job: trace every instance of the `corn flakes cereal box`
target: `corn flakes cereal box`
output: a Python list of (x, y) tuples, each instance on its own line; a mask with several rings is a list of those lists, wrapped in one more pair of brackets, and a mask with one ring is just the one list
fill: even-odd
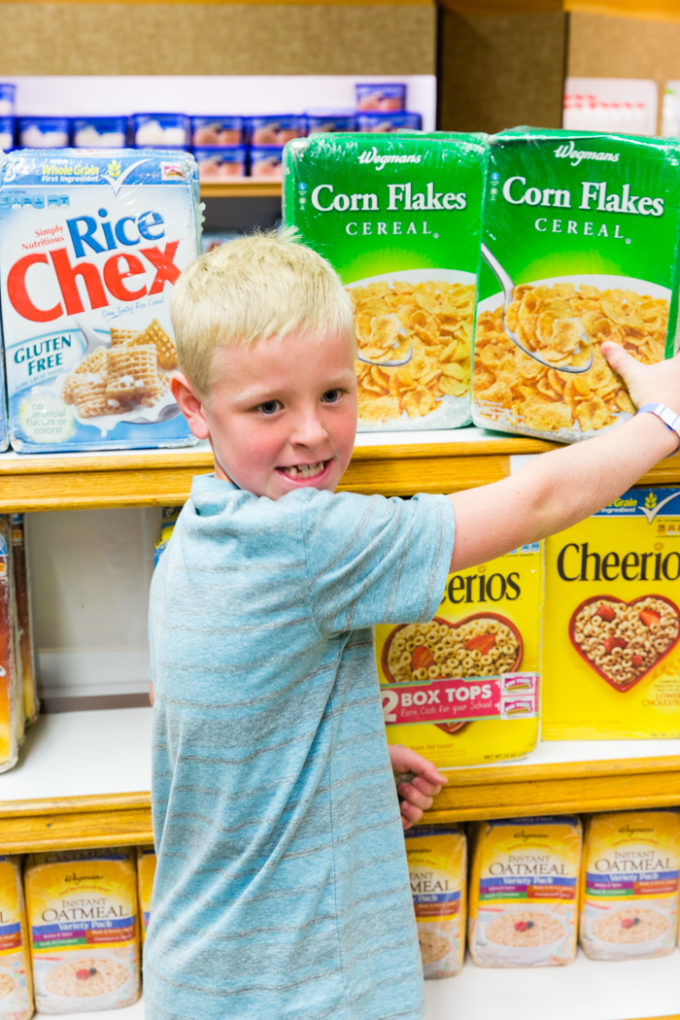
[(156, 865), (156, 855), (153, 847), (139, 847), (137, 854), (137, 872), (138, 894), (141, 928), (141, 940), (143, 945), (146, 936), (150, 915), (151, 901)]
[(25, 529), (25, 516), (21, 513), (15, 513), (10, 516), (12, 556), (12, 572), (15, 600), (15, 631), (16, 661), (22, 693), (24, 722), (27, 726), (38, 718), (39, 702), (34, 660), (32, 611), (30, 599), (30, 575), (26, 552)]
[(473, 962), (481, 966), (500, 967), (550, 966), (568, 964), (575, 958), (578, 923), (577, 893), (582, 844), (582, 824), (577, 816), (539, 816), (478, 822), (474, 827), (472, 865), (470, 873), (468, 943)]
[(609, 368), (599, 347), (604, 340), (615, 340), (642, 362), (657, 362), (674, 354), (676, 338), (679, 230), (680, 222), (677, 179), (680, 151), (677, 140), (644, 138), (612, 134), (516, 128), (490, 138), (489, 179), (484, 208), (483, 260), (480, 273), (472, 390), (472, 414), (475, 425), (569, 443), (590, 436), (631, 416), (634, 407), (621, 378)]
[(384, 718), (390, 742), (403, 744), (432, 760), (440, 768), (491, 762), (521, 757), (531, 751), (538, 741), (540, 722), (540, 622), (542, 599), (542, 549), (538, 542), (473, 568), (449, 576), (438, 614), (429, 622), (378, 626), (374, 632)]
[(680, 594), (680, 490), (668, 487), (634, 487), (594, 516), (545, 540), (545, 611), (544, 615), (542, 736), (545, 740), (680, 738)]
[(405, 831), (406, 850), (424, 977), (428, 979), (453, 977), (462, 969), (465, 955), (467, 862), (467, 843), (464, 831), (458, 826), (447, 827), (421, 826)]
[(136, 1000), (140, 992), (136, 865), (134, 850), (108, 849), (29, 854), (26, 860), (24, 881), (30, 934), (36, 1007), (39, 1012), (65, 1014), (124, 1006)]
[(19, 687), (15, 650), (15, 622), (12, 577), (11, 539), (8, 518), (4, 515), (0, 515), (0, 772), (10, 769), (17, 763), (19, 746), (23, 735), (23, 714), (22, 693)]
[(0, 1020), (29, 1020), (33, 1015), (33, 999), (31, 966), (20, 858), (0, 855)]
[(200, 252), (200, 222), (197, 169), (192, 155), (178, 151), (140, 150), (23, 150), (11, 152), (0, 168), (0, 306), (4, 338), (11, 446), (20, 453), (186, 445), (195, 442), (169, 388), (170, 374), (178, 363), (169, 315), (169, 298), (180, 273)]
[(613, 812), (593, 815), (587, 819), (580, 887), (580, 944), (586, 955), (595, 960), (623, 960), (667, 955), (675, 948), (678, 920), (678, 880), (680, 865), (680, 810), (669, 809)]
[(359, 431), (455, 428), (470, 423), (470, 378), (476, 290), (480, 256), (481, 211), (487, 153), (486, 136), (459, 134), (396, 134), (320, 133), (289, 142), (284, 151), (283, 211), (285, 223), (296, 227), (303, 241), (329, 259), (352, 297), (356, 321)]

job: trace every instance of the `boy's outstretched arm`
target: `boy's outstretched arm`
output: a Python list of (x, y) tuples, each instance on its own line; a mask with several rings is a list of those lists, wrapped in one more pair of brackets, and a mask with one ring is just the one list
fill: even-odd
[(432, 806), (434, 796), (438, 794), (447, 781), (446, 777), (427, 759), (402, 745), (388, 745), (392, 768), (396, 778), (403, 829), (408, 829), (422, 818), (423, 812)]
[[(633, 485), (657, 462), (677, 450), (680, 442), (679, 436), (653, 413), (642, 413), (596, 437), (533, 457), (515, 474), (498, 482), (450, 495), (456, 519), (455, 541), (450, 570), (454, 572), (485, 561), (569, 527), (605, 506)], [(652, 402), (665, 404), (676, 414), (680, 414), (680, 355), (653, 365), (644, 365), (629, 355), (617, 344), (606, 342), (601, 348), (611, 367), (623, 377), (636, 408)]]

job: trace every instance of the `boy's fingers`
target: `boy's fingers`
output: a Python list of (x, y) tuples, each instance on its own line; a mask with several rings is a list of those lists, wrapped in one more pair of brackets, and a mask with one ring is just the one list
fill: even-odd
[(399, 796), (405, 802), (423, 810), (427, 810), (432, 806), (433, 800), (433, 795), (425, 792), (415, 787), (415, 785), (408, 783), (404, 783), (399, 786), (398, 791)]

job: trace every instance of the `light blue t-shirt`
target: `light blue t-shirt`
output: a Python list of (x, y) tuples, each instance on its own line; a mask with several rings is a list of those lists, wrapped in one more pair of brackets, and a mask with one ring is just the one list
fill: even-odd
[(390, 767), (370, 628), (377, 623), (428, 620), (435, 614), (443, 594), (453, 542), (453, 510), (445, 496), (422, 496), (405, 500), (303, 489), (274, 501), (254, 496), (210, 475), (197, 478), (153, 579), (150, 603), (150, 644), (155, 698), (153, 733), (152, 806), (157, 862), (150, 922), (145, 945), (145, 1010), (150, 1020), (389, 1020), (419, 1020), (423, 1013), (422, 974), (395, 783)]

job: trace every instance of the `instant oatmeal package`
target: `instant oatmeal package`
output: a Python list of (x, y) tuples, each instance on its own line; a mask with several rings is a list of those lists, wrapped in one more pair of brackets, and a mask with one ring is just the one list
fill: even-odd
[(578, 923), (577, 892), (582, 845), (582, 824), (577, 816), (541, 816), (477, 822), (474, 829), (469, 894), (469, 920), (468, 943), (473, 962), (481, 966), (506, 967), (546, 966), (568, 964), (575, 958)]
[(178, 151), (140, 150), (20, 150), (12, 151), (0, 165), (0, 299), (11, 446), (20, 453), (146, 447), (184, 446), (195, 441), (170, 391), (168, 379), (178, 360), (169, 317), (169, 296), (181, 272), (200, 252), (200, 216), (197, 169), (192, 155)]
[(635, 408), (620, 377), (609, 368), (599, 347), (605, 340), (615, 340), (642, 362), (657, 362), (673, 355), (676, 348), (677, 293), (680, 232), (678, 173), (680, 150), (677, 140), (644, 138), (609, 134), (516, 128), (490, 138), (489, 179), (484, 208), (483, 260), (480, 274), (473, 372), (472, 413), (475, 424), (486, 428), (568, 442), (588, 437), (629, 417)]
[(297, 228), (302, 240), (330, 260), (351, 295), (356, 315), (359, 427), (360, 431), (453, 428), (470, 423), (470, 377), (477, 280), (480, 257), (481, 210), (487, 153), (486, 135), (394, 133), (384, 135), (329, 133), (291, 141), (284, 150), (284, 222)]
[(138, 847), (137, 852), (137, 875), (141, 938), (142, 945), (145, 939), (150, 915), (151, 901), (156, 865), (156, 855), (153, 847)]
[(587, 818), (580, 888), (580, 945), (588, 957), (598, 960), (625, 960), (666, 955), (674, 950), (678, 923), (678, 876), (680, 868), (680, 811), (671, 809), (598, 813)]
[(29, 1020), (33, 1015), (32, 977), (20, 857), (4, 856), (0, 857), (0, 1020)]
[(545, 540), (545, 599), (543, 651), (542, 735), (545, 740), (680, 738), (680, 490), (668, 487), (639, 487), (634, 488), (588, 519)]
[(407, 859), (424, 975), (425, 979), (453, 977), (462, 969), (465, 955), (466, 926), (467, 842), (464, 831), (458, 826), (449, 827), (421, 826), (405, 831)]
[(26, 860), (24, 878), (31, 946), (36, 1007), (39, 1012), (63, 1014), (120, 1007), (133, 1002), (140, 996), (140, 983), (136, 863), (134, 849), (103, 849), (30, 854)]
[(449, 575), (442, 603), (431, 622), (378, 626), (374, 632), (384, 717), (390, 742), (403, 744), (431, 759), (440, 768), (518, 758), (533, 750), (539, 737), (540, 715), (539, 667), (542, 590), (542, 549), (538, 542), (468, 570)]

